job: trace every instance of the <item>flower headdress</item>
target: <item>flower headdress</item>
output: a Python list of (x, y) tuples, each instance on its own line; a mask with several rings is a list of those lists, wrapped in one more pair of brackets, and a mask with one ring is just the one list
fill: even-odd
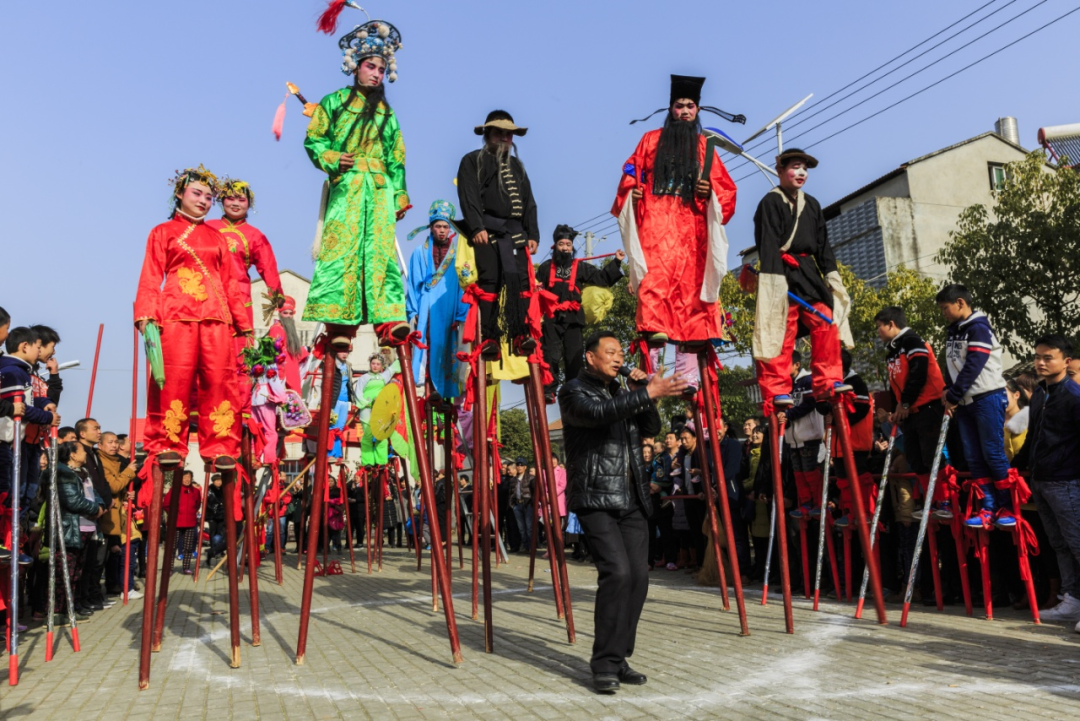
[(169, 182), (173, 189), (174, 196), (178, 193), (182, 193), (191, 183), (195, 182), (202, 183), (208, 186), (215, 197), (219, 195), (221, 188), (218, 177), (201, 164), (196, 168), (187, 168), (182, 171), (176, 171), (174, 176)]
[(223, 199), (230, 197), (246, 196), (249, 203), (249, 207), (254, 208), (254, 195), (249, 184), (245, 181), (226, 177), (220, 181), (218, 196)]

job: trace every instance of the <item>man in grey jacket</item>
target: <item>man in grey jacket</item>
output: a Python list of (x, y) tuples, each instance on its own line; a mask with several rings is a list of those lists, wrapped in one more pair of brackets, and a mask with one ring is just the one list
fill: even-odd
[[(595, 691), (613, 694), (623, 683), (638, 685), (646, 683), (646, 676), (630, 668), (627, 661), (634, 649), (637, 625), (646, 598), (648, 585), (648, 517), (651, 513), (648, 476), (642, 452), (641, 436), (656, 436), (662, 427), (655, 399), (680, 395), (688, 384), (676, 375), (668, 379), (656, 374), (650, 381), (642, 371), (623, 369), (624, 352), (614, 334), (602, 331), (589, 338), (585, 345), (586, 366), (577, 378), (564, 385), (559, 394), (559, 403), (565, 430), (568, 508), (577, 514), (599, 573), (595, 612), (595, 639), (590, 663)], [(630, 389), (624, 389), (616, 380), (619, 375), (627, 376)]]

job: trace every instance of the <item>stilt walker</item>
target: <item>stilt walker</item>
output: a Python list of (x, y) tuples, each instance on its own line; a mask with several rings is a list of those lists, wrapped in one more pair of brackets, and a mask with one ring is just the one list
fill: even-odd
[[(154, 597), (164, 472), (174, 476), (187, 452), (190, 400), (197, 397), (199, 450), (205, 462), (213, 462), (218, 470), (232, 472), (239, 454), (240, 421), (234, 381), (235, 365), (219, 349), (231, 347), (233, 336), (252, 333), (222, 236), (202, 223), (217, 193), (217, 178), (201, 167), (180, 172), (174, 181), (174, 213), (171, 220), (154, 228), (149, 237), (135, 304), (135, 323), (146, 339), (155, 382), (149, 384), (145, 446), (152, 459), (143, 469), (144, 485), (138, 502), (149, 509), (147, 546), (148, 552), (139, 684), (143, 690), (149, 686), (150, 651), (160, 644), (166, 596)], [(162, 592), (166, 592), (171, 558), (167, 558), (162, 569)], [(167, 553), (171, 548), (176, 521), (171, 517)], [(235, 565), (235, 545), (228, 550)], [(239, 664), (239, 653), (234, 651), (233, 664)], [(155, 620), (155, 605), (163, 616)], [(230, 611), (235, 617), (239, 610), (234, 606)]]

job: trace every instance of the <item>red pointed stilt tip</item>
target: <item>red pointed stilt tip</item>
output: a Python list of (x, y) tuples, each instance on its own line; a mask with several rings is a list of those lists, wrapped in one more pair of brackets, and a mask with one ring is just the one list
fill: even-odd
[(52, 660), (53, 654), (53, 632), (46, 632), (46, 646), (45, 661), (48, 662)]
[(73, 646), (73, 651), (77, 653), (80, 651), (80, 645), (78, 631), (77, 627), (72, 626), (72, 630)]
[(767, 606), (768, 590), (768, 583), (764, 584), (763, 583), (761, 606)]
[(339, 18), (345, 7), (345, 0), (329, 0), (326, 9), (319, 17), (317, 23), (318, 30), (326, 34), (331, 35), (336, 32)]
[(901, 620), (900, 625), (901, 628), (905, 628), (907, 625), (908, 616), (910, 607), (910, 603), (906, 602), (903, 607)]
[(9, 686), (15, 686), (18, 684), (18, 662), (17, 655), (11, 655), (9, 661)]
[(816, 589), (814, 593), (813, 604), (813, 610), (818, 612), (819, 608), (820, 591)]

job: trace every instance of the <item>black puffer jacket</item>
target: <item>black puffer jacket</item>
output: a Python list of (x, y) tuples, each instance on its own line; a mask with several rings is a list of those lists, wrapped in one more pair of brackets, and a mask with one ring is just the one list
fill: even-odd
[[(614, 381), (610, 383), (586, 369), (575, 379), (565, 384), (559, 392), (559, 403), (563, 422), (566, 453), (568, 508), (573, 511), (594, 510), (631, 510), (637, 503), (650, 515), (649, 477), (642, 453), (641, 435), (654, 436), (662, 429), (656, 404), (650, 399), (645, 388), (629, 391)], [(627, 482), (630, 472), (633, 476), (633, 483)]]

